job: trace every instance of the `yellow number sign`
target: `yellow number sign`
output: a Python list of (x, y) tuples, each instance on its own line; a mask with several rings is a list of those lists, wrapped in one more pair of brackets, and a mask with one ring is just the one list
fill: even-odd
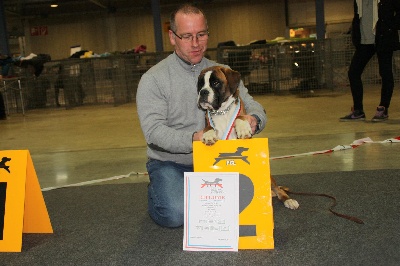
[(271, 194), (269, 157), (268, 139), (264, 138), (246, 140), (220, 140), (214, 145), (208, 146), (196, 140), (193, 147), (194, 172), (238, 172), (240, 176), (239, 186), (240, 184), (239, 245), (239, 249), (274, 249), (274, 244), (273, 231), (274, 227)]
[(25, 150), (11, 150), (7, 151), (0, 151), (0, 252), (20, 252), (22, 247), (22, 233), (53, 233), (53, 231), (48, 213), (33, 164), (29, 151)]

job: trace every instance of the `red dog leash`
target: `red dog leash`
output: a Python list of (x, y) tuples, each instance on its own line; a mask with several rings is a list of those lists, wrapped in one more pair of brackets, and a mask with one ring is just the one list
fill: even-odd
[(316, 193), (294, 192), (290, 191), (288, 188), (282, 187), (281, 187), (283, 190), (290, 194), (300, 195), (311, 196), (320, 196), (329, 198), (333, 200), (333, 204), (330, 206), (329, 211), (335, 215), (349, 220), (355, 222), (359, 224), (364, 224), (364, 222), (360, 219), (356, 217), (343, 214), (337, 212), (332, 209), (337, 205), (337, 201), (335, 197), (325, 194)]

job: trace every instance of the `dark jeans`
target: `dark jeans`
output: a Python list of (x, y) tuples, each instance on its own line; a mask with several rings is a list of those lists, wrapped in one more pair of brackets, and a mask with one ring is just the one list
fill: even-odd
[(165, 227), (179, 227), (183, 225), (184, 221), (184, 172), (193, 172), (193, 165), (184, 165), (173, 162), (150, 159), (146, 165), (150, 179), (150, 183), (148, 187), (148, 212), (151, 218), (158, 224)]
[(383, 106), (388, 110), (390, 103), (392, 97), (394, 85), (394, 81), (392, 67), (392, 63), (393, 51), (377, 51), (374, 44), (369, 45), (360, 45), (356, 50), (353, 56), (348, 73), (353, 100), (354, 108), (356, 110), (363, 110), (363, 86), (361, 76), (367, 64), (376, 52), (379, 66), (379, 73), (382, 80), (381, 97), (379, 106)]

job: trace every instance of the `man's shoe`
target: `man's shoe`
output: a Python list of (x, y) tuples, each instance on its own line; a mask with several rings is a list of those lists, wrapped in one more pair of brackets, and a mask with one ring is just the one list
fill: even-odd
[(373, 117), (371, 121), (374, 122), (380, 122), (384, 121), (388, 119), (388, 110), (383, 106), (378, 106), (377, 109), (375, 116)]
[(360, 110), (354, 110), (352, 107), (351, 111), (352, 112), (348, 115), (340, 118), (340, 121), (344, 122), (353, 121), (364, 121), (365, 119), (365, 115), (364, 111)]

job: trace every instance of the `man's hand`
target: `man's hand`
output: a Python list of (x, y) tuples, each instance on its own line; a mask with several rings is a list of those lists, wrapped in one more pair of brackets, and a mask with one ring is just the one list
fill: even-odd
[(252, 132), (252, 135), (254, 135), (256, 131), (257, 125), (257, 120), (254, 116), (250, 115), (244, 115), (245, 119), (249, 122)]

